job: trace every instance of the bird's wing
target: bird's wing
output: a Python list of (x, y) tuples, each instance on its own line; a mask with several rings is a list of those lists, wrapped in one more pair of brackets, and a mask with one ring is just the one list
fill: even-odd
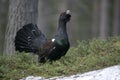
[(54, 49), (55, 45), (54, 44), (51, 40), (47, 40), (42, 46), (41, 48), (40, 46), (39, 52), (38, 56), (39, 54), (39, 62), (40, 62), (44, 63), (48, 57)]

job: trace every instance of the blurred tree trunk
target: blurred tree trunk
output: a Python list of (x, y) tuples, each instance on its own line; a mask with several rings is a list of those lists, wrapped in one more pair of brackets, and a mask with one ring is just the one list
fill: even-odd
[(31, 23), (36, 23), (37, 13), (37, 8), (38, 0), (9, 0), (9, 15), (8, 22), (6, 30), (5, 38), (4, 49), (4, 54), (13, 54), (15, 52), (14, 45), (14, 40), (16, 33), (18, 30), (19, 29), (24, 25), (33, 22)]
[(67, 10), (68, 6), (68, 5), (71, 0), (67, 1), (69, 0), (61, 0), (59, 8), (59, 13), (63, 12), (63, 11)]
[(116, 36), (120, 35), (120, 0), (115, 0), (115, 5), (114, 12), (114, 16), (113, 29), (113, 35)]
[(50, 12), (48, 4), (49, 4), (47, 0), (39, 0), (38, 3), (38, 17), (37, 24), (38, 26), (46, 36), (47, 32), (48, 34), (48, 24), (47, 26), (48, 22), (47, 24), (48, 17), (47, 14)]
[(93, 18), (92, 22), (93, 20), (92, 25), (92, 37), (97, 37), (99, 32), (99, 22), (100, 16), (99, 18), (100, 13), (99, 15), (100, 11), (100, 6), (99, 1), (101, 0), (94, 0), (93, 9)]
[(111, 0), (101, 0), (101, 4), (100, 17), (100, 38), (104, 39), (108, 37), (106, 36), (109, 36), (109, 1)]
[(4, 53), (3, 52), (4, 39), (5, 33), (5, 29), (7, 20), (8, 6), (8, 0), (0, 0), (0, 54)]

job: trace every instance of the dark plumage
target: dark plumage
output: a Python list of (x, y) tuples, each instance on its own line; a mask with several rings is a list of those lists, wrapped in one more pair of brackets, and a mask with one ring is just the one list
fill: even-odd
[(67, 33), (66, 28), (66, 24), (70, 19), (71, 17), (70, 12), (68, 9), (67, 11), (60, 14), (59, 22), (58, 24), (58, 28), (57, 32), (53, 38), (48, 40), (47, 39), (43, 33), (39, 30), (37, 26), (31, 23), (24, 26), (17, 32), (15, 39), (15, 50), (18, 51), (23, 52), (21, 51), (30, 52), (37, 54), (39, 58), (38, 57), (39, 62), (43, 63), (44, 62), (47, 60), (53, 61), (54, 60), (60, 59), (61, 57), (65, 55), (68, 50), (70, 46)]

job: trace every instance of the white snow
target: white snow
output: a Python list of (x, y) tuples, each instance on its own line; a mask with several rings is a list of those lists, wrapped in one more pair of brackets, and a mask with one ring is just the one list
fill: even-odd
[(19, 79), (22, 80), (120, 80), (120, 65), (116, 65), (116, 66), (109, 67), (104, 69), (93, 71), (88, 72), (83, 74), (78, 74), (66, 77), (64, 76), (59, 77), (55, 77), (47, 79), (46, 79), (42, 77), (38, 77), (30, 76), (23, 79)]

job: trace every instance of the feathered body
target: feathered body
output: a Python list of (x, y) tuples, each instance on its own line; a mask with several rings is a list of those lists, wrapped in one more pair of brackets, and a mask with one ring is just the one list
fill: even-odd
[(58, 29), (55, 35), (52, 39), (47, 39), (43, 33), (38, 29), (37, 25), (35, 25), (31, 23), (24, 26), (17, 32), (15, 39), (15, 47), (16, 51), (20, 51), (21, 52), (23, 51), (28, 52), (32, 52), (38, 55), (39, 59), (38, 57), (39, 62), (43, 63), (44, 62), (47, 60), (53, 61), (54, 60), (60, 59), (61, 57), (65, 55), (68, 50), (70, 46), (68, 37), (67, 32), (66, 23), (70, 20), (71, 14), (70, 16), (70, 11), (68, 10), (65, 12), (61, 13), (58, 24)]

